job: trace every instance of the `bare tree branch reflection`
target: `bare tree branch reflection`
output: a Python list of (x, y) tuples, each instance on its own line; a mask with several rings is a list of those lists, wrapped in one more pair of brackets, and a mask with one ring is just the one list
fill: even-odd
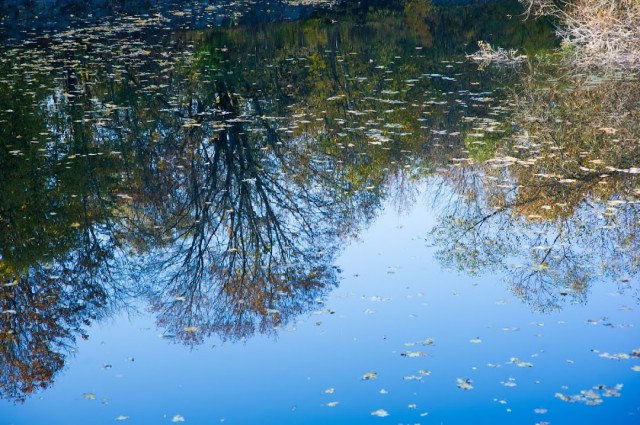
[(559, 308), (565, 298), (585, 303), (589, 287), (603, 276), (617, 280), (623, 288), (640, 271), (640, 244), (638, 234), (640, 219), (639, 189), (640, 157), (637, 141), (640, 137), (638, 101), (640, 97), (637, 81), (606, 77), (599, 81), (591, 81), (580, 76), (547, 82), (544, 75), (534, 74), (524, 78), (523, 91), (518, 94), (516, 114), (512, 117), (517, 126), (512, 137), (504, 140), (492, 159), (479, 163), (470, 159), (458, 162), (440, 174), (440, 182), (451, 188), (456, 195), (443, 211), (441, 220), (431, 233), (430, 240), (439, 247), (437, 256), (445, 266), (473, 273), (489, 270), (505, 270), (513, 292), (536, 309), (546, 311)]

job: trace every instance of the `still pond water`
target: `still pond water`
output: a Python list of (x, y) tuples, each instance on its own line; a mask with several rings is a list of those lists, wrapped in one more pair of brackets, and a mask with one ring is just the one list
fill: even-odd
[[(500, 2), (481, 6), (435, 6), (426, 0), (368, 4), (326, 2), (317, 9), (303, 2), (134, 4), (115, 9), (101, 3), (90, 9), (3, 5), (0, 70), (0, 423), (17, 425), (130, 423), (261, 424), (635, 424), (640, 423), (640, 233), (640, 79), (629, 73), (578, 70), (562, 64), (550, 24), (539, 21), (521, 22), (518, 3)], [(477, 62), (468, 57), (482, 40), (528, 57), (506, 63)]]

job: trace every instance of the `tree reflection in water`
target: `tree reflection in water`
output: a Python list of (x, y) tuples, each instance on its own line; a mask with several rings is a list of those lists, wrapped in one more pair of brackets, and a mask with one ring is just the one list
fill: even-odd
[(640, 168), (640, 150), (637, 142), (640, 138), (640, 93), (637, 80), (609, 76), (588, 78), (581, 75), (556, 79), (546, 72), (539, 71), (524, 77), (521, 91), (517, 93), (513, 117), (513, 133), (500, 144), (491, 159), (481, 162), (470, 159), (452, 166), (439, 178), (458, 195), (456, 201), (446, 205), (438, 225), (431, 232), (430, 239), (438, 248), (437, 256), (444, 265), (475, 274), (487, 270), (504, 270), (514, 293), (537, 310), (548, 311), (560, 308), (564, 300), (586, 302), (589, 287), (602, 277), (617, 280), (623, 289), (640, 268), (640, 242), (638, 235), (640, 220)]
[[(96, 319), (131, 305), (150, 304), (160, 328), (183, 344), (198, 344), (211, 335), (234, 341), (258, 333), (273, 333), (305, 311), (318, 308), (325, 294), (337, 285), (339, 272), (333, 264), (340, 247), (372, 219), (387, 199), (404, 208), (416, 199), (414, 182), (423, 182), (460, 154), (477, 124), (473, 114), (505, 119), (505, 112), (490, 109), (503, 102), (477, 99), (496, 88), (489, 74), (461, 73), (453, 78), (435, 72), (450, 72), (441, 60), (470, 41), (467, 29), (453, 36), (443, 30), (453, 22), (461, 28), (477, 28), (476, 38), (493, 31), (495, 22), (469, 14), (435, 16), (430, 2), (416, 1), (383, 13), (367, 9), (338, 23), (320, 19), (262, 27), (163, 34), (161, 20), (145, 19), (60, 33), (39, 41), (45, 47), (8, 50), (0, 62), (5, 90), (0, 90), (0, 181), (0, 220), (0, 286), (1, 390), (4, 397), (18, 400), (53, 381), (74, 341)], [(593, 273), (587, 258), (598, 240), (610, 250), (605, 259), (611, 270), (615, 253), (618, 274), (637, 270), (636, 204), (618, 204), (617, 229), (581, 230), (597, 218), (584, 200), (603, 204), (637, 195), (637, 182), (631, 172), (603, 171), (605, 166), (622, 168), (630, 147), (619, 146), (619, 158), (602, 157), (602, 167), (583, 164), (555, 170), (554, 154), (588, 151), (567, 139), (560, 146), (542, 142), (557, 120), (577, 108), (555, 109), (557, 115), (537, 117), (534, 110), (552, 99), (534, 99), (524, 101), (523, 116), (510, 118), (521, 124), (516, 135), (528, 130), (531, 138), (503, 145), (494, 140), (478, 155), (487, 163), (462, 163), (439, 174), (460, 196), (434, 234), (443, 262), (469, 271), (486, 267), (509, 268), (520, 295), (536, 306), (553, 305), (558, 288), (583, 298)], [(575, 177), (581, 166), (609, 174), (605, 193), (561, 181)], [(526, 266), (514, 270), (506, 265), (511, 256), (532, 254)], [(528, 23), (504, 36), (516, 37), (534, 23)], [(559, 174), (563, 178), (543, 179), (539, 173)], [(562, 92), (553, 92), (555, 104), (563, 103)], [(603, 123), (601, 128), (621, 127), (618, 123)], [(526, 89), (523, 96), (543, 96)], [(601, 152), (616, 152), (603, 143)], [(456, 64), (465, 72), (470, 64)]]
[(147, 199), (143, 195), (132, 203), (133, 216), (144, 217), (145, 222), (135, 221), (131, 237), (145, 239), (143, 243), (134, 239), (131, 244), (152, 247), (144, 256), (144, 274), (150, 281), (148, 288), (159, 323), (184, 342), (194, 343), (213, 333), (232, 339), (244, 338), (256, 332), (268, 333), (314, 305), (336, 282), (336, 269), (331, 265), (340, 239), (341, 229), (349, 227), (348, 221), (354, 217), (339, 204), (339, 181), (332, 182), (332, 174), (313, 152), (306, 150), (304, 138), (284, 141), (258, 110), (255, 116), (240, 116), (236, 100), (228, 87), (219, 82), (211, 111), (206, 106), (208, 102), (195, 101), (198, 119), (187, 126), (179, 138), (160, 140), (157, 145), (165, 152), (162, 159), (171, 165), (145, 170), (153, 175), (153, 198)]

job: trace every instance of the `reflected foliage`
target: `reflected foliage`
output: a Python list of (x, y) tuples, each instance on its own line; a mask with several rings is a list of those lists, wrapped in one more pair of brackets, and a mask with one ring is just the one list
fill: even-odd
[(565, 300), (585, 302), (590, 285), (603, 278), (618, 280), (622, 289), (640, 272), (639, 237), (640, 153), (637, 142), (640, 138), (640, 87), (636, 78), (609, 76), (555, 76), (541, 66), (523, 78), (522, 90), (515, 94), (515, 111), (512, 116), (513, 132), (500, 143), (493, 158), (480, 162), (469, 159), (449, 168), (441, 177), (458, 195), (458, 199), (447, 207), (438, 226), (431, 233), (432, 241), (439, 246), (438, 256), (445, 265), (472, 273), (498, 269), (507, 270), (513, 292), (537, 309), (545, 311), (559, 308)]
[[(492, 32), (503, 46), (519, 43), (525, 33), (540, 33), (539, 45), (553, 44), (548, 26), (535, 22), (496, 29), (493, 15), (478, 7), (436, 8), (427, 0), (394, 2), (384, 8), (366, 2), (346, 4), (303, 21), (272, 24), (269, 19), (252, 21), (256, 25), (201, 30), (225, 15), (233, 23), (243, 23), (237, 14), (221, 15), (205, 6), (208, 16), (184, 9), (159, 14), (121, 15), (103, 22), (88, 19), (85, 26), (52, 29), (44, 36), (16, 36), (0, 57), (0, 270), (2, 397), (19, 400), (52, 382), (84, 328), (115, 310), (149, 304), (166, 336), (187, 344), (198, 344), (213, 334), (224, 340), (239, 340), (258, 333), (273, 334), (303, 313), (318, 308), (326, 294), (338, 284), (339, 272), (333, 263), (341, 248), (373, 219), (388, 199), (401, 211), (416, 201), (416, 184), (477, 147), (476, 158), (490, 157), (499, 143), (481, 149), (474, 138), (478, 125), (493, 129), (496, 134), (508, 133), (504, 96), (494, 81), (514, 78), (492, 69), (477, 71), (474, 65), (455, 60)], [(498, 15), (513, 6), (499, 4)]]

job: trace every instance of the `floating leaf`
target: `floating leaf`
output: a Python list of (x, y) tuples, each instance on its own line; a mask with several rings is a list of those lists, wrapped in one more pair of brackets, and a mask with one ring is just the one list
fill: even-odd
[(519, 360), (517, 357), (513, 357), (510, 359), (510, 363), (517, 365), (519, 367), (533, 367), (533, 365), (532, 363)]
[(377, 373), (375, 372), (366, 372), (362, 377), (363, 380), (367, 380), (376, 379), (377, 377)]
[(500, 382), (503, 386), (508, 387), (516, 387), (517, 385), (514, 378), (510, 378), (506, 381), (502, 381)]
[(629, 359), (632, 357), (630, 355), (626, 353), (622, 353), (612, 354), (606, 352), (599, 355), (599, 356), (603, 358), (615, 360), (624, 360)]
[(457, 386), (458, 388), (466, 390), (471, 390), (474, 388), (471, 383), (472, 381), (469, 379), (457, 378), (456, 380)]
[(382, 409), (379, 409), (371, 413), (371, 415), (379, 417), (384, 417), (389, 416), (389, 414), (386, 410)]
[(428, 353), (427, 352), (419, 351), (406, 351), (404, 352), (400, 352), (401, 356), (408, 357), (416, 358), (417, 357), (424, 357), (428, 356)]

